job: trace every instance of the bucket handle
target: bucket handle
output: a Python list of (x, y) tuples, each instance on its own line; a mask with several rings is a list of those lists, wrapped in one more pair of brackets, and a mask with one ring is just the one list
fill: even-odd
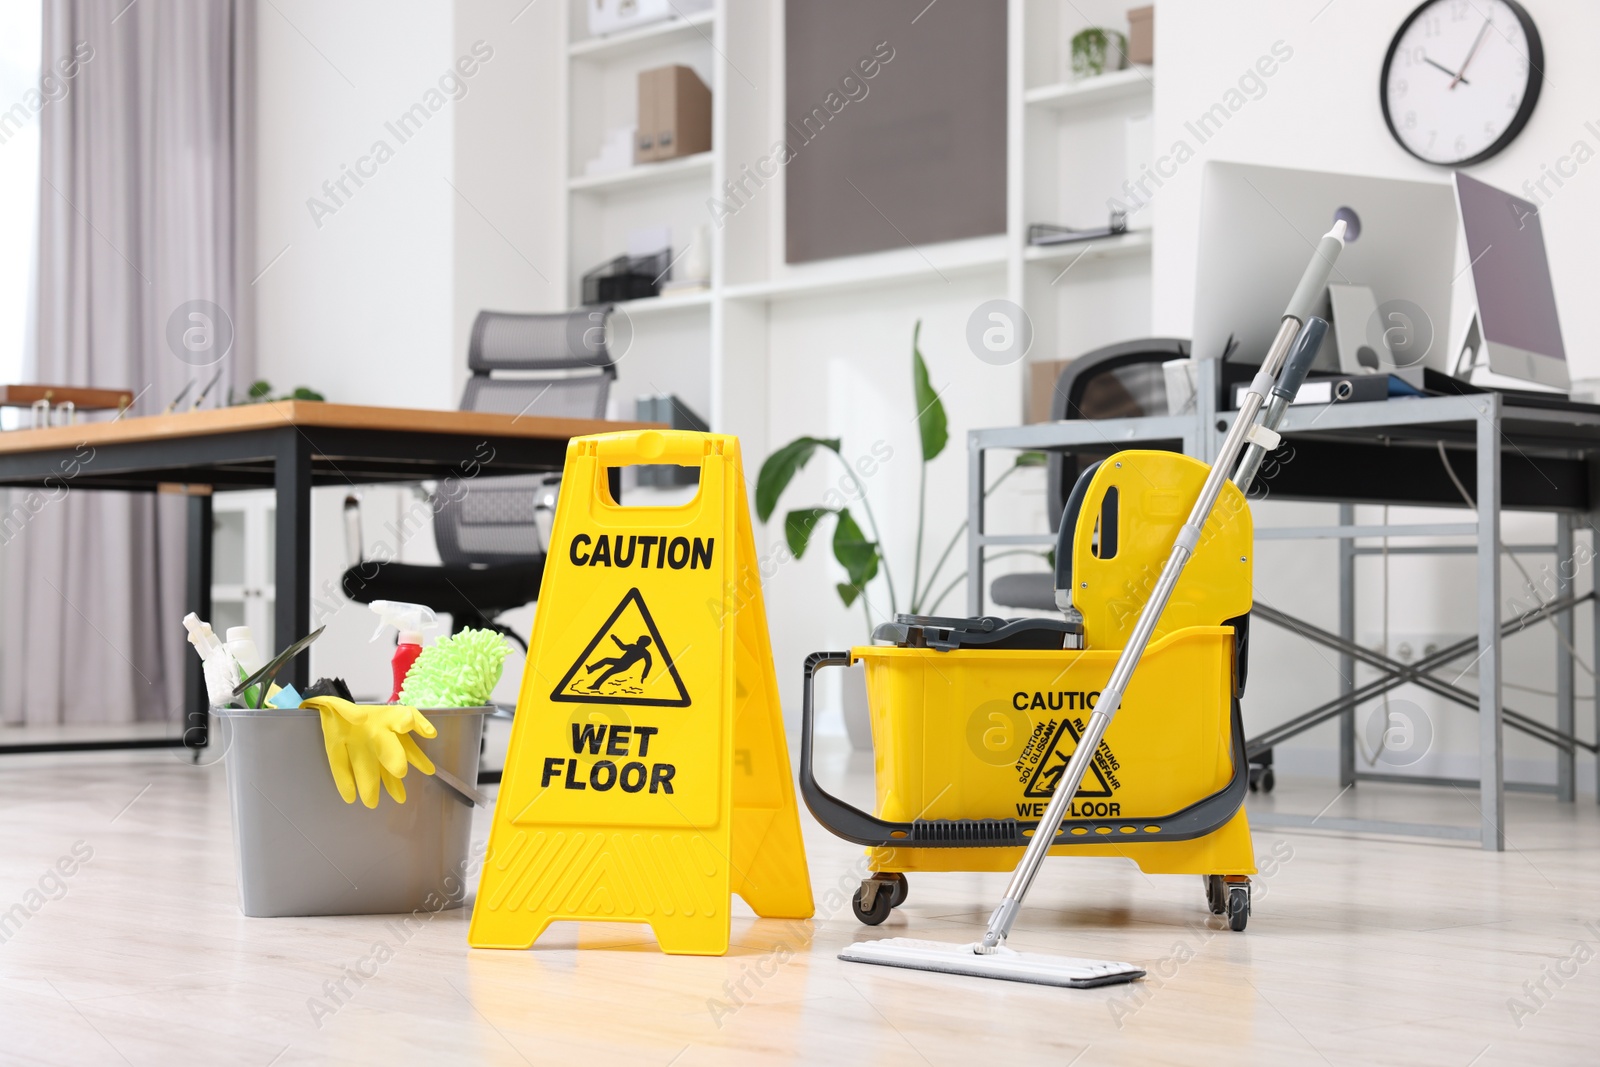
[[(1037, 829), (1038, 820), (997, 819), (917, 820), (897, 823), (881, 819), (829, 794), (815, 779), (813, 758), (815, 725), (814, 683), (816, 671), (823, 666), (848, 666), (853, 660), (848, 652), (814, 652), (804, 661), (803, 711), (798, 781), (802, 797), (819, 824), (840, 838), (868, 847), (1018, 847), (1028, 844), (1028, 831)], [(1231, 702), (1232, 777), (1221, 790), (1172, 814), (1154, 818), (1064, 819), (1051, 847), (1095, 844), (1113, 840), (1140, 842), (1193, 840), (1214, 833), (1240, 810), (1248, 790), (1249, 769), (1240, 701), (1235, 696)]]

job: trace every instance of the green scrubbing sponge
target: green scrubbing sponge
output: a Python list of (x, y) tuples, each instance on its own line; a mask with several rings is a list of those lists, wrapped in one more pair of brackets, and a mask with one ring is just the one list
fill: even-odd
[(464, 629), (459, 633), (443, 637), (421, 651), (406, 675), (400, 694), (400, 703), (414, 707), (474, 707), (486, 704), (502, 673), (509, 646), (501, 634), (487, 630)]

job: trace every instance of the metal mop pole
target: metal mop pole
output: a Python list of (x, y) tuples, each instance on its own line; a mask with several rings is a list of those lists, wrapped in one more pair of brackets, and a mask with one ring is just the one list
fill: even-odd
[(1004, 899), (994, 912), (977, 952), (994, 952), (1008, 936), (1021, 905), (1056, 836), (1066, 812), (1113, 717), (1183, 569), (1198, 544), (1203, 527), (1255, 427), (1256, 419), (1296, 336), (1325, 287), (1344, 241), (1345, 222), (1339, 220), (1321, 241), (1282, 317), (1278, 331), (1210, 470), (1198, 498), (1178, 536), (1148, 603), (1143, 608), (1127, 646), (1123, 649), (1052, 798), (1010, 880)]

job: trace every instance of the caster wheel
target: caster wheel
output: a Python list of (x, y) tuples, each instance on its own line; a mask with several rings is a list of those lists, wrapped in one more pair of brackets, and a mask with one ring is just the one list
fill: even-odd
[(1210, 912), (1214, 915), (1223, 915), (1226, 911), (1226, 888), (1223, 876), (1218, 875), (1202, 876), (1205, 884), (1207, 901)]
[[(893, 892), (886, 887), (873, 890), (864, 884), (852, 898), (852, 908), (859, 921), (866, 925), (873, 926), (880, 925), (889, 916), (892, 906)], [(864, 899), (870, 891), (872, 895), (872, 903), (870, 908), (864, 905)]]
[(1263, 773), (1261, 777), (1260, 786), (1261, 791), (1269, 794), (1273, 792), (1275, 785), (1275, 776), (1272, 769), (1268, 768)]
[(1250, 912), (1250, 894), (1248, 885), (1235, 885), (1229, 888), (1227, 900), (1227, 914), (1230, 929), (1236, 932), (1243, 931), (1246, 926)]
[(904, 874), (896, 872), (891, 874), (880, 874), (879, 879), (888, 883), (887, 888), (891, 888), (891, 908), (898, 908), (905, 903), (908, 896), (908, 880)]

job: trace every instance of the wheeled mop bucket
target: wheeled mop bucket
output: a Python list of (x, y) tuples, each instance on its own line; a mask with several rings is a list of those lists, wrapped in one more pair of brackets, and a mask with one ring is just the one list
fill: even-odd
[[(868, 846), (871, 872), (854, 900), (857, 917), (875, 926), (906, 898), (908, 871), (1008, 871), (1017, 864), (1060, 779), (1210, 468), (1199, 461), (1170, 452), (1128, 450), (1083, 473), (1069, 498), (1058, 553), (1070, 561), (1057, 571), (1057, 588), (1068, 588), (1083, 620), (901, 617), (874, 633), (878, 645), (807, 657), (800, 781), (804, 800), (824, 827), (843, 838)], [(1243, 804), (1249, 779), (1240, 709), (1251, 598), (1252, 523), (1244, 495), (1231, 481), (1223, 489), (1127, 688), (1120, 713), (1109, 725), (1048, 854), (1127, 857), (1147, 873), (1203, 875), (1210, 909), (1241, 931), (1249, 918), (1253, 852)], [(814, 681), (817, 669), (859, 661), (865, 665), (875, 757), (876, 807), (870, 814), (827, 794), (813, 775)]]

